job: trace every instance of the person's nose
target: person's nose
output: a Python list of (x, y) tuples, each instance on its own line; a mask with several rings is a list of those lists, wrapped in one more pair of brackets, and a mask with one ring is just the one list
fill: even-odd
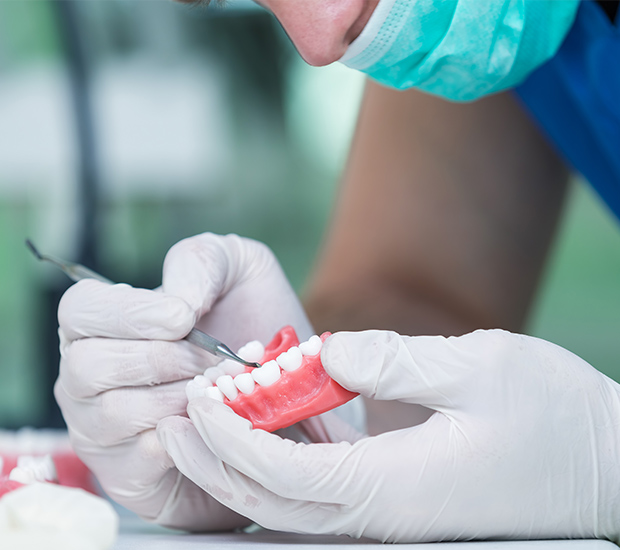
[(272, 11), (283, 27), (304, 60), (311, 65), (322, 66), (335, 62), (343, 56), (349, 44), (359, 35), (371, 16), (379, 0), (259, 0), (260, 4)]

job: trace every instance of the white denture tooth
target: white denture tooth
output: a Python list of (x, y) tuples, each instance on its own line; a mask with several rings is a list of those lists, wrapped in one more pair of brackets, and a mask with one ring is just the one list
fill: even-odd
[(207, 397), (214, 399), (223, 403), (224, 399), (224, 395), (221, 390), (217, 387), (215, 386), (211, 386), (213, 387), (206, 388), (205, 392)]
[(279, 355), (276, 360), (278, 364), (282, 369), (282, 370), (290, 372), (296, 370), (301, 367), (302, 363), (302, 353), (299, 347), (294, 346), (287, 351)]
[(265, 348), (263, 344), (259, 341), (255, 340), (247, 343), (239, 349), (237, 353), (240, 357), (246, 361), (251, 362), (259, 362), (262, 358), (264, 354)]
[(299, 348), (304, 356), (313, 356), (318, 354), (321, 350), (322, 346), (322, 342), (319, 336), (313, 335), (309, 340), (300, 344)]
[(204, 388), (209, 387), (212, 385), (209, 379), (203, 375), (198, 375), (194, 377), (193, 381), (198, 387), (202, 387)]
[(55, 463), (51, 455), (47, 454), (42, 457), (41, 467), (44, 478), (46, 481), (57, 482), (58, 480), (58, 476)]
[(245, 394), (250, 394), (253, 392), (255, 385), (255, 381), (250, 372), (249, 372), (238, 375), (234, 378), (234, 382), (239, 391)]
[(210, 384), (215, 384), (217, 378), (227, 373), (218, 365), (218, 366), (207, 368), (204, 373), (204, 376), (209, 380)]
[(234, 361), (230, 359), (226, 359), (219, 363), (217, 367), (223, 370), (224, 374), (234, 377), (239, 374), (245, 371), (245, 366), (238, 362)]
[(33, 476), (35, 481), (43, 482), (46, 481), (52, 482), (57, 481), (57, 474), (55, 464), (50, 454), (42, 456), (37, 456), (23, 455), (18, 457), (17, 462), (17, 467), (22, 470), (29, 471)]
[(274, 359), (264, 364), (262, 367), (253, 369), (251, 374), (255, 382), (261, 386), (269, 386), (275, 383), (280, 377), (281, 373), (279, 365)]
[(22, 484), (26, 485), (34, 483), (36, 480), (34, 475), (32, 471), (20, 467), (16, 467), (11, 470), (8, 477), (10, 481), (15, 481)]
[(191, 380), (186, 386), (185, 390), (188, 401), (191, 401), (198, 398), (206, 396), (206, 392), (207, 388), (200, 386), (193, 381), (195, 380)]
[(216, 385), (224, 395), (226, 397), (232, 402), (238, 395), (238, 391), (233, 380), (232, 376), (228, 375), (223, 375), (216, 380)]

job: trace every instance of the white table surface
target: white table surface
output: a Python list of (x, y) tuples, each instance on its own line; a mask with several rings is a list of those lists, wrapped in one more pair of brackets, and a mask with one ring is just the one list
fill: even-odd
[(294, 548), (296, 550), (335, 550), (344, 546), (349, 550), (360, 549), (364, 550), (394, 548), (398, 550), (409, 548), (420, 550), (618, 550), (617, 546), (609, 541), (597, 540), (558, 540), (536, 541), (495, 541), (448, 543), (383, 545), (374, 541), (366, 540), (355, 540), (348, 537), (298, 535), (265, 531), (250, 533), (226, 533), (193, 535), (171, 531), (139, 522), (130, 522), (122, 521), (118, 542), (113, 546), (113, 550), (189, 550), (211, 548), (237, 550), (258, 550)]

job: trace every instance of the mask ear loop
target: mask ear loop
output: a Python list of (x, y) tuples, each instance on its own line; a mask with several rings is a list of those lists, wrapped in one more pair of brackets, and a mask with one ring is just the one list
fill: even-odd
[[(348, 47), (344, 55), (338, 61), (346, 65), (348, 61), (351, 61), (368, 48), (368, 47), (378, 35), (381, 28), (387, 19), (393, 7), (397, 0), (379, 0), (379, 1), (367, 23), (360, 34)], [(356, 66), (355, 69), (362, 69)]]

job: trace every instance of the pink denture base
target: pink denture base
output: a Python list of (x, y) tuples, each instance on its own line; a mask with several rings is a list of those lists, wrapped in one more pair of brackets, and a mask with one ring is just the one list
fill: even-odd
[[(231, 407), (237, 414), (251, 421), (254, 428), (271, 432), (289, 426), (307, 418), (321, 414), (345, 403), (359, 395), (345, 389), (337, 383), (327, 374), (322, 365), (319, 352), (313, 356), (303, 356), (301, 367), (293, 371), (282, 371), (280, 379), (270, 386), (256, 386), (252, 393), (248, 395), (240, 393), (232, 402), (225, 398), (224, 403)], [(266, 349), (260, 364), (277, 358), (277, 356), (300, 343), (294, 329), (288, 326), (280, 330)], [(323, 343), (332, 333), (327, 332), (320, 335)], [(247, 373), (253, 369), (247, 368)]]

